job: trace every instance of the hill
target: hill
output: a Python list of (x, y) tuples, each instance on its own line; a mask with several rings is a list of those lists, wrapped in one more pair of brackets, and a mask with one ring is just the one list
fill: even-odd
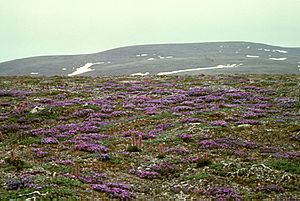
[(257, 43), (241, 42), (213, 42), (211, 43), (171, 44), (143, 45), (123, 47), (92, 54), (72, 55), (44, 56), (34, 57), (21, 59), (0, 63), (0, 75), (37, 75), (46, 76), (59, 75), (63, 76), (84, 75), (88, 76), (111, 75), (127, 75), (180, 74), (191, 74), (242, 73), (277, 74), (300, 74), (300, 48), (286, 48)]

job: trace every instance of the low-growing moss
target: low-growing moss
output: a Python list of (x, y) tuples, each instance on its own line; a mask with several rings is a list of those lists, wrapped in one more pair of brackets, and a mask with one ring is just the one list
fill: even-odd
[(56, 165), (48, 163), (44, 163), (46, 164), (42, 164), (42, 167), (47, 170), (53, 172), (68, 173), (70, 173), (72, 169), (72, 167), (71, 166), (61, 165)]
[[(43, 182), (42, 183), (46, 184), (50, 185), (48, 184), (56, 184), (60, 186), (69, 187), (78, 187), (84, 184), (78, 180), (69, 178), (67, 177), (61, 176), (57, 176), (59, 177), (44, 177), (44, 179), (40, 178), (35, 180), (36, 181), (41, 181)], [(41, 182), (39, 182), (40, 184)]]
[(161, 120), (166, 118), (170, 119), (175, 117), (175, 115), (174, 115), (170, 112), (162, 112), (162, 113), (148, 117), (151, 119), (157, 120)]
[(298, 174), (300, 174), (300, 161), (298, 160), (295, 161), (283, 159), (274, 159), (267, 162), (267, 165), (273, 168), (287, 172)]
[(210, 176), (206, 173), (204, 172), (199, 172), (191, 175), (183, 176), (182, 175), (179, 179), (182, 181), (191, 180), (197, 180), (204, 179)]
[(110, 159), (110, 162), (114, 164), (122, 164), (124, 160), (122, 160), (124, 159), (118, 156), (112, 155)]

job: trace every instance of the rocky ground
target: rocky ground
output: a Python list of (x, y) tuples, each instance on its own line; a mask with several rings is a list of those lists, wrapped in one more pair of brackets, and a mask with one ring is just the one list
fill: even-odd
[(193, 76), (113, 77), (49, 77), (0, 77), (0, 200), (58, 200), (166, 200), (229, 199), (233, 200), (277, 198), (295, 200), (300, 198), (300, 75), (273, 76), (263, 75), (230, 75), (208, 76)]

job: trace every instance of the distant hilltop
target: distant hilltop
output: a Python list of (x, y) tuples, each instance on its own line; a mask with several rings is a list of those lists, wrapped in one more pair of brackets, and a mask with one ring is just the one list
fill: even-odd
[(221, 74), (244, 73), (273, 74), (300, 74), (300, 48), (290, 48), (274, 46), (259, 43), (241, 42), (209, 42), (205, 43), (169, 44), (138, 45), (136, 46), (123, 47), (92, 54), (44, 56), (25, 58), (0, 63), (0, 76), (28, 75), (37, 76), (52, 76), (56, 75), (63, 76), (90, 76), (113, 75), (129, 75), (136, 76), (159, 75), (201, 74)]

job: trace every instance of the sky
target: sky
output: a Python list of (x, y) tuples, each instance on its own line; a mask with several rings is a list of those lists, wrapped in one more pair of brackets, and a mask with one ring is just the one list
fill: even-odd
[(70, 54), (94, 53), (118, 47), (146, 44), (178, 43), (229, 41), (240, 41), (257, 42), (288, 47), (300, 47), (300, 0), (23, 0), (0, 0), (0, 62), (32, 56)]

